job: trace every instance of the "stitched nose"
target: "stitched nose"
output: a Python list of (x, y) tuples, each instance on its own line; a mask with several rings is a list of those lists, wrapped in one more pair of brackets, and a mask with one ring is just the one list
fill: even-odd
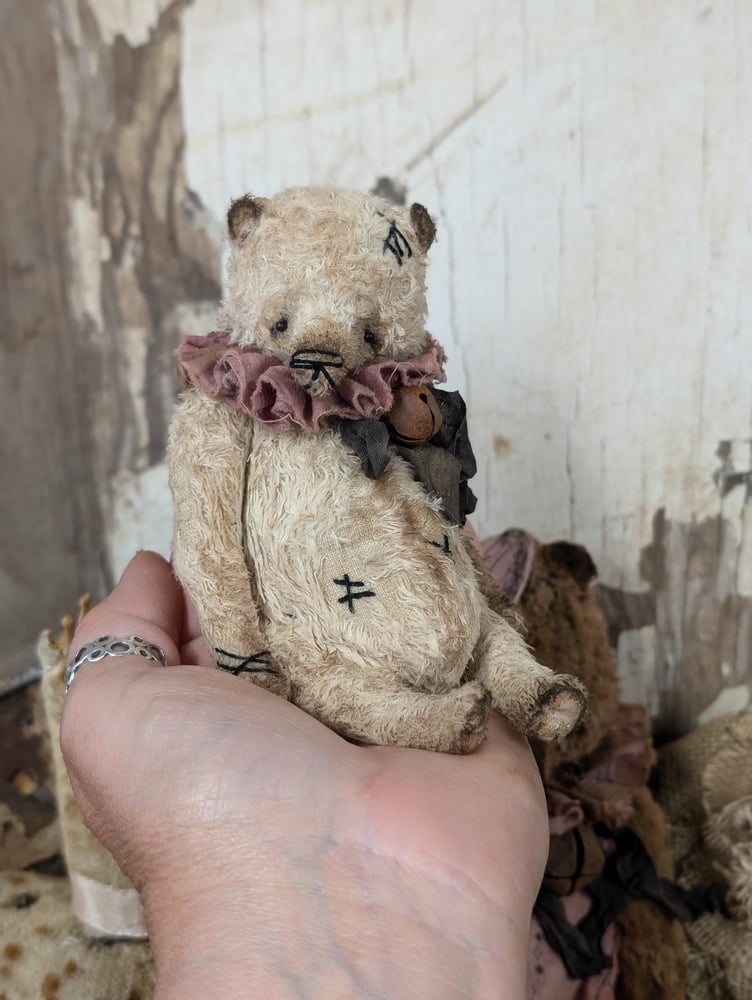
[(323, 350), (302, 348), (293, 353), (290, 363), (290, 369), (307, 370), (312, 373), (308, 388), (321, 376), (334, 388), (335, 384), (330, 370), (340, 369), (345, 365), (342, 357), (339, 353)]

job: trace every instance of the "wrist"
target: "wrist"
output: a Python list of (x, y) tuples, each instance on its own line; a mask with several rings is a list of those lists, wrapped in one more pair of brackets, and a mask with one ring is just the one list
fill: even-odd
[[(315, 844), (275, 845), (272, 851), (239, 852), (243, 862), (226, 855), (221, 875), (212, 878), (206, 868), (189, 876), (178, 888), (161, 879), (144, 896), (157, 969), (159, 1000), (264, 996), (271, 1000), (352, 998), (375, 995), (397, 1000), (423, 995), (434, 998), (524, 996), (528, 925), (514, 925), (502, 904), (490, 900), (460, 877), (449, 880), (414, 871), (395, 861), (362, 848), (343, 848), (341, 844), (321, 841)], [(228, 879), (228, 867), (236, 874)]]

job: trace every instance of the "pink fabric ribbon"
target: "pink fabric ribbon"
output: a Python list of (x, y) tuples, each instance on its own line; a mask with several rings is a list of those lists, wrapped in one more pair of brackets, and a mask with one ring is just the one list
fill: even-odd
[(309, 431), (318, 431), (341, 419), (377, 418), (390, 409), (394, 389), (400, 386), (422, 385), (445, 380), (443, 366), (445, 356), (442, 348), (430, 337), (425, 353), (405, 361), (384, 361), (347, 374), (332, 392), (319, 396), (311, 396), (295, 379), (286, 363), (255, 348), (231, 343), (228, 332), (215, 332), (206, 337), (188, 337), (177, 350), (179, 374), (185, 386), (194, 386), (211, 397), (224, 399), (230, 406), (247, 411), (256, 419), (282, 431), (296, 427)]
[(580, 806), (589, 820), (616, 828), (628, 824), (634, 808), (633, 797), (635, 789), (646, 785), (656, 759), (650, 735), (649, 717), (643, 705), (621, 704), (612, 720), (607, 734), (600, 746), (588, 757), (584, 774), (579, 767), (571, 768), (563, 763), (548, 783), (547, 790), (550, 812), (552, 807), (551, 792), (562, 793), (556, 801), (569, 798)]

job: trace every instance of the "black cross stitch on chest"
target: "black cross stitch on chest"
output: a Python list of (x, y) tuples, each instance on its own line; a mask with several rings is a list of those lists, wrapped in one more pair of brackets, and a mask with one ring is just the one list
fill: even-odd
[(342, 578), (334, 579), (334, 583), (345, 588), (345, 592), (343, 596), (338, 599), (338, 603), (347, 605), (350, 612), (355, 613), (354, 601), (364, 598), (375, 596), (375, 592), (365, 589), (360, 591), (354, 588), (364, 588), (364, 581), (355, 581), (351, 580), (348, 574), (344, 574)]

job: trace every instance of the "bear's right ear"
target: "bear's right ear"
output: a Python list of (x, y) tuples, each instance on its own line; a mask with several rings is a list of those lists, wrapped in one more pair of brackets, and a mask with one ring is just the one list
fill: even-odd
[(261, 198), (254, 198), (249, 193), (231, 202), (227, 215), (227, 221), (229, 234), (234, 241), (241, 241), (247, 238), (257, 227), (267, 203), (267, 199)]
[(560, 541), (544, 545), (544, 549), (550, 560), (568, 572), (578, 584), (585, 588), (597, 575), (597, 569), (590, 555), (583, 546), (566, 541)]

